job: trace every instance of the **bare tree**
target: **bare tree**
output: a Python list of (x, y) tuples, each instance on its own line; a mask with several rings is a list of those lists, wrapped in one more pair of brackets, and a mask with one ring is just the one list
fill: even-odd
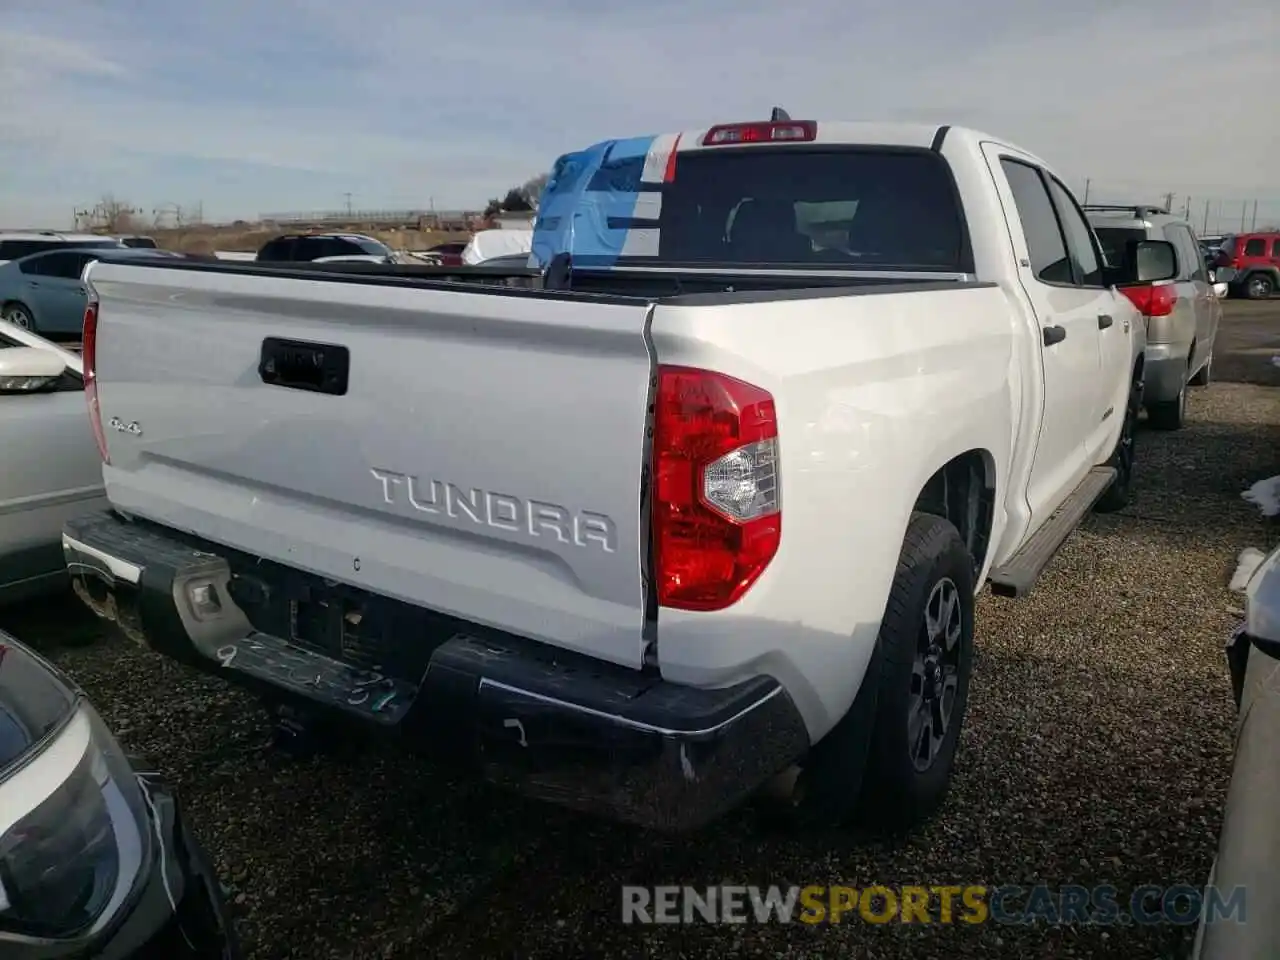
[(138, 228), (139, 224), (138, 218), (142, 212), (128, 203), (117, 199), (111, 195), (106, 195), (99, 204), (100, 213), (102, 224), (108, 232), (114, 234), (135, 232)]
[(531, 178), (523, 184), (520, 190), (529, 204), (531, 208), (536, 208), (542, 193), (549, 179), (549, 174), (543, 173)]

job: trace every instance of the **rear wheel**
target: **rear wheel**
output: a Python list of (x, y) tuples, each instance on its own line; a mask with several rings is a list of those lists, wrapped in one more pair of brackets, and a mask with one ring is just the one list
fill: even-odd
[(1258, 273), (1250, 276), (1245, 280), (1244, 286), (1246, 297), (1250, 299), (1262, 299), (1269, 298), (1274, 293), (1275, 284), (1270, 276), (1266, 274)]
[(908, 525), (873, 656), (853, 707), (809, 755), (796, 786), (800, 808), (827, 821), (846, 821), (857, 813), (869, 826), (894, 830), (906, 829), (928, 818), (941, 804), (948, 790), (967, 702), (973, 655), (975, 564), (956, 528), (947, 520), (930, 514), (914, 513)]
[(26, 306), (20, 303), (11, 303), (5, 305), (0, 312), (0, 317), (18, 327), (34, 331), (35, 327), (34, 319)]
[(1116, 470), (1115, 480), (1094, 506), (1095, 512), (1106, 513), (1123, 509), (1130, 502), (1134, 468), (1136, 428), (1139, 413), (1142, 403), (1142, 383), (1133, 383), (1131, 387), (1120, 436), (1108, 464)]
[(1213, 358), (1212, 352), (1198, 372), (1191, 378), (1190, 383), (1195, 386), (1208, 386), (1212, 381), (1212, 366)]
[(1187, 394), (1187, 386), (1185, 375), (1176, 399), (1170, 401), (1148, 403), (1147, 408), (1150, 426), (1157, 430), (1170, 431), (1181, 429), (1184, 425), (1186, 418)]

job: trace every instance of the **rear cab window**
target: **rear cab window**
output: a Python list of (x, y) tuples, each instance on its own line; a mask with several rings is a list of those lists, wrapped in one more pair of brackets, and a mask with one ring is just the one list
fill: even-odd
[(679, 152), (664, 182), (643, 181), (647, 148), (634, 147), (635, 141), (617, 141), (561, 158), (545, 193), (534, 233), (534, 258), (544, 266), (556, 253), (569, 252), (578, 265), (744, 267), (972, 272), (972, 258), (958, 194), (948, 163), (928, 149), (812, 145), (725, 147)]

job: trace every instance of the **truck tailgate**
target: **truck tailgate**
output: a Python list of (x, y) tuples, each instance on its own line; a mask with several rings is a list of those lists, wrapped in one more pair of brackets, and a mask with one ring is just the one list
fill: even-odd
[(629, 666), (642, 665), (645, 597), (641, 500), (651, 368), (646, 332), (649, 305), (641, 301), (575, 301), (495, 291), (451, 291), (383, 279), (300, 279), (195, 268), (98, 263), (88, 277), (99, 301), (96, 371), (110, 462), (104, 469), (108, 497), (117, 508), (203, 538), (383, 595)]

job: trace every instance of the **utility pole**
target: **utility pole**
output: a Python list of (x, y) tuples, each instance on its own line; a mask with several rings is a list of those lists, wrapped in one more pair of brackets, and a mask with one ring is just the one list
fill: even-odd
[(1175, 195), (1172, 191), (1164, 196), (1164, 209), (1171, 211), (1174, 197)]
[(1184, 219), (1188, 219), (1189, 221), (1192, 201), (1192, 198), (1188, 195), (1184, 200), (1182, 215)]
[(1242, 208), (1240, 226), (1240, 231), (1241, 233), (1245, 232), (1245, 226), (1248, 209), (1248, 201), (1242, 201)]
[(1210, 205), (1209, 200), (1206, 200), (1204, 206), (1203, 222), (1202, 231), (1202, 235), (1208, 233), (1209, 205)]
[(1250, 231), (1256, 230), (1257, 226), (1257, 212), (1258, 202), (1256, 198), (1253, 202), (1253, 206), (1250, 227)]
[(1087, 205), (1088, 203), (1091, 184), (1091, 179), (1087, 177), (1084, 184), (1083, 201), (1082, 205)]
[(346, 200), (346, 212), (349, 217), (352, 212), (352, 195), (349, 191), (343, 194)]

